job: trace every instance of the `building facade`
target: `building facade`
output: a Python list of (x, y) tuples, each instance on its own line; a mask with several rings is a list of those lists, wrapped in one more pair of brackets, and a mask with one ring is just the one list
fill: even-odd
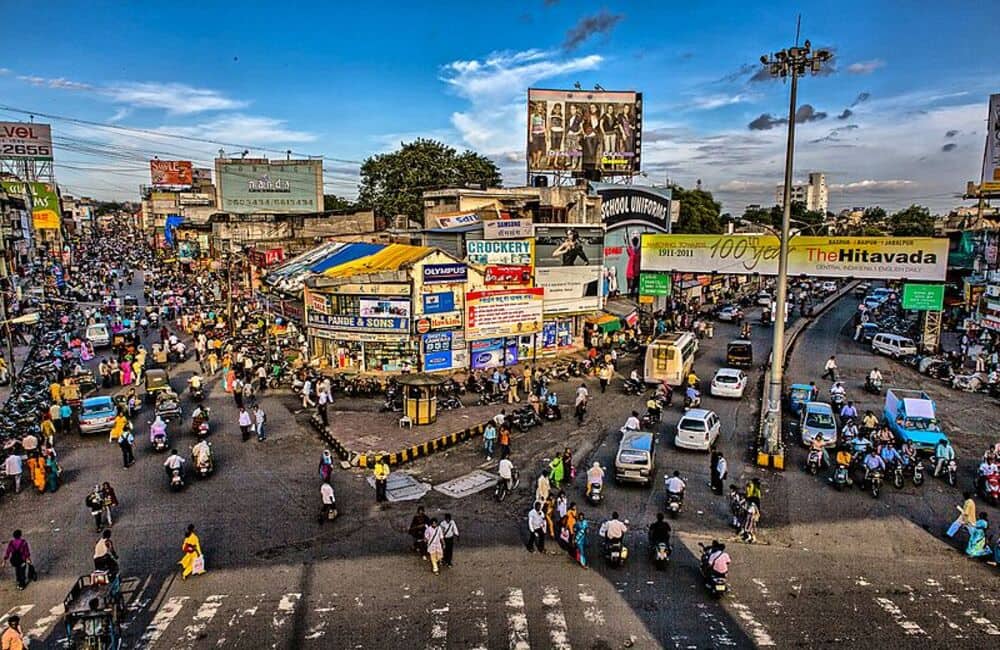
[[(824, 174), (820, 172), (811, 172), (808, 176), (808, 181), (804, 184), (794, 184), (791, 188), (790, 194), (792, 202), (799, 202), (804, 204), (807, 210), (826, 213), (829, 203), (828, 189)], [(783, 207), (783, 195), (784, 185), (777, 185), (775, 192), (775, 204)]]

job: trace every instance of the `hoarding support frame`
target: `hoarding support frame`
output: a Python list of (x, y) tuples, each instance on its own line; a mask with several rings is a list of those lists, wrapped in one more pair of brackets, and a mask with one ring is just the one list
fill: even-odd
[(923, 352), (932, 354), (937, 352), (940, 346), (940, 341), (943, 311), (924, 311), (922, 317), (921, 342), (921, 348)]

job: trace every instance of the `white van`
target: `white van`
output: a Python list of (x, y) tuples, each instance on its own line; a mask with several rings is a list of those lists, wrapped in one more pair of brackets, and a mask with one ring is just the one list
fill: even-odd
[(917, 354), (917, 347), (913, 340), (899, 335), (886, 333), (878, 333), (872, 339), (872, 348), (873, 352), (883, 354), (895, 358)]
[(85, 337), (95, 348), (100, 347), (105, 347), (111, 345), (111, 338), (109, 329), (105, 323), (98, 323), (87, 326)]

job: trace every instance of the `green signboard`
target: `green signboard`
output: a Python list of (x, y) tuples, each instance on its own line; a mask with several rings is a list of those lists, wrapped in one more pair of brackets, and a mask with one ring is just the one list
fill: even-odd
[(940, 284), (915, 284), (905, 283), (903, 287), (902, 307), (906, 310), (937, 311), (942, 310), (944, 297), (944, 285)]
[(671, 276), (667, 274), (655, 273), (641, 273), (639, 280), (639, 294), (647, 296), (666, 296), (671, 294)]
[(222, 211), (239, 214), (290, 214), (319, 212), (323, 210), (322, 160), (269, 161), (256, 159), (252, 160), (216, 160), (216, 176)]

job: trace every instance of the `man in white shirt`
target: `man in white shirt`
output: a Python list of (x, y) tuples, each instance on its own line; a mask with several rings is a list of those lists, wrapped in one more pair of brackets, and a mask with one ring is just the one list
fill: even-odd
[(302, 408), (304, 409), (315, 405), (311, 398), (313, 383), (311, 379), (307, 378), (303, 383), (301, 392), (302, 398)]
[(831, 381), (836, 381), (837, 364), (836, 361), (835, 356), (831, 356), (828, 360), (825, 365), (825, 370), (822, 378), (829, 377)]
[(335, 496), (333, 488), (329, 481), (324, 481), (321, 486), (321, 497), (324, 507), (329, 510), (333, 506), (335, 505)]
[(250, 431), (253, 424), (253, 421), (251, 416), (244, 406), (240, 406), (238, 423), (241, 430), (242, 439), (245, 443), (250, 438)]
[(602, 525), (602, 534), (608, 542), (617, 542), (622, 540), (627, 531), (627, 526), (619, 520), (619, 514), (613, 511), (612, 518)]
[(23, 469), (21, 456), (12, 452), (7, 458), (4, 464), (5, 473), (8, 477), (12, 477), (15, 485), (15, 493), (19, 493), (21, 490), (21, 481)]
[(528, 516), (529, 539), (527, 543), (527, 550), (533, 553), (536, 547), (540, 553), (544, 552), (544, 541), (546, 529), (546, 522), (545, 517), (542, 511), (542, 504), (539, 502), (535, 502), (533, 509), (529, 511)]
[(675, 470), (672, 476), (666, 480), (665, 487), (668, 494), (676, 494), (682, 497), (686, 488), (685, 482), (680, 478), (679, 471)]
[(179, 470), (183, 477), (185, 460), (182, 456), (180, 456), (177, 450), (173, 449), (170, 454), (164, 462), (163, 465), (168, 476), (171, 476), (174, 470)]
[(512, 488), (512, 483), (514, 467), (511, 461), (507, 458), (502, 458), (499, 463), (498, 470), (499, 477), (506, 482), (507, 489), (509, 492)]
[(630, 417), (626, 421), (622, 429), (623, 432), (628, 431), (638, 431), (640, 428), (640, 422), (637, 411), (632, 411)]
[(453, 565), (453, 556), (454, 544), (459, 534), (457, 524), (452, 518), (451, 513), (445, 513), (444, 518), (439, 527), (443, 531), (444, 539), (443, 562), (450, 567)]

